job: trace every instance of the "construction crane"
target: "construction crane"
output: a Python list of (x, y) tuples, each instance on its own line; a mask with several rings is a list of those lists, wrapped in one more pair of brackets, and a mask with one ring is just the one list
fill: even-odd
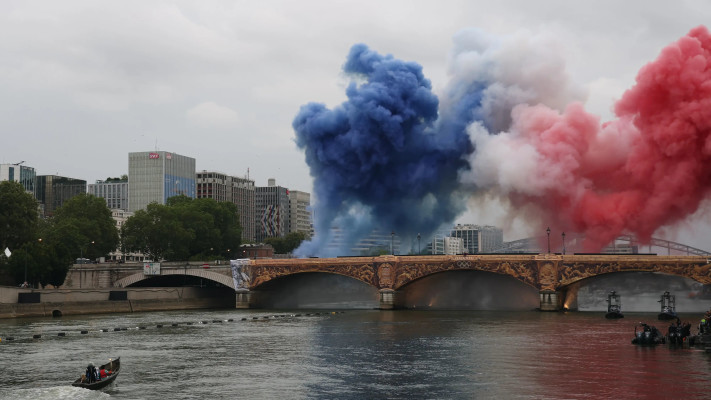
[(26, 161), (22, 160), (24, 161), (21, 161), (17, 163), (11, 164), (13, 165), (18, 166), (24, 163)]

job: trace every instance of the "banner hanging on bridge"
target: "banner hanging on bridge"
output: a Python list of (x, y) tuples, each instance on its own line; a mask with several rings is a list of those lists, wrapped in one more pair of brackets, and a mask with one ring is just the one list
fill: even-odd
[(145, 262), (147, 263), (144, 263), (144, 275), (160, 275), (160, 263), (149, 262)]
[(248, 289), (249, 277), (244, 273), (243, 267), (249, 263), (250, 259), (237, 259), (235, 260), (230, 260), (231, 267), (232, 271), (232, 275), (234, 283), (235, 290), (242, 289)]

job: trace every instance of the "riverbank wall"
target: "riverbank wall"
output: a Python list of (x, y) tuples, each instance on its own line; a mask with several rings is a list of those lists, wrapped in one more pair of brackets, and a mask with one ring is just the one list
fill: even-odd
[(50, 317), (54, 316), (111, 313), (122, 313), (200, 309), (235, 308), (235, 291), (229, 288), (184, 287), (93, 289), (31, 289), (8, 287), (0, 287), (0, 318), (39, 317)]

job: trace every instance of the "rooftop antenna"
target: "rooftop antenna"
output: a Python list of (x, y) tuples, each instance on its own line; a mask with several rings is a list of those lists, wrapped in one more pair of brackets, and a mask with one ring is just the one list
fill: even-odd
[(155, 149), (156, 153), (158, 151), (157, 138), (156, 136), (155, 143)]
[(249, 180), (249, 166), (247, 169), (247, 180)]

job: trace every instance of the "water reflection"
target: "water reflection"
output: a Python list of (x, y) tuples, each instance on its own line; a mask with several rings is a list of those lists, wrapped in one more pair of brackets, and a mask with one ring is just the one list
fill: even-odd
[[(635, 323), (643, 320), (654, 325), (656, 314), (627, 313), (624, 320), (606, 320), (603, 313), (557, 313), (474, 311), (349, 311), (343, 314), (322, 313), (297, 317), (295, 312), (260, 310), (227, 310), (148, 313), (48, 319), (0, 320), (0, 336), (26, 337), (33, 332), (42, 332), (43, 339), (0, 344), (0, 393), (3, 398), (23, 399), (52, 398), (95, 398), (84, 390), (69, 386), (88, 363), (121, 356), (123, 373), (107, 392), (113, 398), (140, 399), (187, 398), (324, 398), (395, 398), (523, 398), (706, 398), (706, 388), (711, 377), (709, 354), (699, 349), (661, 347), (645, 348), (630, 345)], [(100, 327), (147, 327), (122, 331), (99, 332)], [(43, 336), (58, 331), (72, 332), (63, 338)], [(682, 319), (694, 320), (701, 315), (685, 314)], [(85, 327), (93, 330), (85, 336), (77, 332)]]

